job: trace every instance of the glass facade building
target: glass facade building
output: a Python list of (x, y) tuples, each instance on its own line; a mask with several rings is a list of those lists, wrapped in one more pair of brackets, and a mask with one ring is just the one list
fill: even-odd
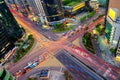
[(106, 37), (109, 43), (110, 47), (115, 48), (117, 47), (118, 42), (120, 34), (120, 30), (119, 32), (120, 26), (119, 28), (120, 24), (120, 12), (119, 14), (120, 8), (120, 4), (119, 6), (120, 0), (106, 0), (107, 2), (106, 1), (107, 5), (106, 12), (105, 24), (106, 28), (105, 31)]
[(14, 47), (14, 44), (11, 42), (7, 32), (3, 26), (2, 26), (0, 22), (0, 59), (2, 59), (4, 57), (5, 53), (9, 52), (8, 51)]
[(63, 19), (64, 19), (64, 14), (63, 16), (64, 13), (62, 9), (62, 4), (61, 0), (41, 0), (42, 2), (43, 7), (47, 18), (48, 22), (59, 21)]
[(20, 38), (21, 38), (23, 34), (23, 30), (20, 28), (15, 19), (11, 13), (4, 0), (0, 0), (0, 59), (4, 57), (7, 52), (15, 46), (13, 45), (15, 42), (16, 41)]
[(105, 32), (107, 40), (110, 41), (110, 39), (112, 28), (112, 26), (107, 20), (105, 26), (106, 24), (106, 27)]

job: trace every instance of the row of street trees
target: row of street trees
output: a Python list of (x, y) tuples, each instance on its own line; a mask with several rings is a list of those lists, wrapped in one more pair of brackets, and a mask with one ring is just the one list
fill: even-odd
[(82, 39), (82, 41), (84, 45), (86, 48), (87, 49), (94, 54), (95, 54), (92, 42), (91, 35), (88, 31), (87, 33), (85, 33)]
[(81, 2), (83, 0), (62, 0), (63, 4), (66, 6), (72, 6), (76, 4)]
[[(28, 39), (24, 42), (25, 41), (21, 41), (22, 43), (22, 45), (20, 45), (15, 54), (14, 62), (15, 62), (19, 61), (22, 57), (26, 55), (27, 53), (32, 47), (34, 43), (34, 39), (32, 35), (30, 35), (32, 34), (28, 35)], [(26, 45), (27, 44), (26, 48), (22, 48)]]
[(86, 15), (85, 15), (80, 18), (80, 22), (82, 22), (86, 20), (88, 18), (92, 17), (95, 13), (96, 12), (92, 11), (90, 12)]

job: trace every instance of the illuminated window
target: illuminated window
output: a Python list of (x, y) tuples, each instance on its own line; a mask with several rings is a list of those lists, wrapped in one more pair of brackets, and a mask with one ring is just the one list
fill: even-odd
[(0, 14), (0, 17), (2, 17), (2, 14)]

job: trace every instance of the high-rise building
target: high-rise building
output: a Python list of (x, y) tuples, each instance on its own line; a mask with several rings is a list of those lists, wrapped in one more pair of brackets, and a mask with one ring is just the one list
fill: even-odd
[(116, 56), (115, 60), (119, 63), (120, 66), (120, 37), (118, 43), (117, 47), (115, 56)]
[(6, 68), (2, 68), (0, 65), (0, 80), (14, 80), (13, 76), (11, 76), (9, 72), (4, 69)]
[[(117, 8), (120, 12), (120, 0), (109, 0), (109, 4), (108, 8)], [(120, 13), (119, 11), (119, 15), (120, 17)]]
[(119, 32), (120, 28), (120, 11), (119, 13), (120, 9), (120, 4), (119, 6), (120, 0), (113, 0), (115, 1), (111, 0), (106, 0), (108, 1), (107, 14), (105, 22), (106, 30), (105, 29), (106, 37), (110, 45), (110, 47), (116, 48), (117, 46), (120, 34), (120, 30)]
[(33, 9), (35, 15), (38, 16), (38, 17), (41, 21), (43, 23), (47, 21), (50, 25), (51, 24), (57, 21), (62, 21), (64, 18), (63, 13), (61, 0), (28, 0), (28, 1), (30, 5)]
[(3, 58), (4, 58), (5, 54), (14, 47), (14, 45), (15, 41), (16, 41), (20, 38), (22, 37), (23, 33), (23, 32), (22, 28), (20, 28), (15, 19), (8, 8), (4, 0), (0, 0), (0, 59)]
[(120, 37), (118, 43), (117, 48), (116, 55), (119, 55), (120, 57)]
[(64, 14), (62, 9), (62, 5), (61, 0), (43, 0), (42, 2), (43, 8), (45, 12), (48, 22), (51, 22), (63, 20), (64, 18), (63, 14)]
[(14, 47), (14, 44), (11, 42), (7, 32), (3, 26), (2, 26), (0, 22), (0, 59), (4, 58), (5, 53), (6, 53)]

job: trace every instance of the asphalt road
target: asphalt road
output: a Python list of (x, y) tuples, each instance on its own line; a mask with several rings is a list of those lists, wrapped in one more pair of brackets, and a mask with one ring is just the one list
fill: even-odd
[(88, 66), (95, 72), (100, 75), (109, 80), (117, 80), (118, 77), (120, 73), (120, 70), (112, 66), (104, 61), (98, 57), (91, 54), (86, 53), (83, 49), (76, 46), (73, 48), (67, 46), (63, 48), (65, 48), (65, 50), (66, 50), (72, 55), (73, 55), (78, 59)]
[[(49, 46), (44, 45), (43, 48), (35, 52), (34, 55), (27, 55), (23, 58), (17, 63), (13, 66), (9, 68), (10, 73), (13, 74), (17, 71), (21, 69), (23, 69), (24, 66), (27, 65), (28, 62), (32, 61), (38, 57), (40, 55), (45, 52), (51, 52), (55, 53), (56, 51), (60, 49), (64, 49), (68, 51), (69, 53), (73, 55), (77, 58), (81, 60), (84, 64), (86, 64), (91, 67), (94, 68), (92, 69), (98, 73), (98, 74), (107, 78), (110, 80), (116, 80), (118, 78), (119, 72), (118, 74), (118, 69), (117, 69), (106, 63), (102, 60), (97, 57), (92, 55), (93, 54), (87, 54), (83, 49), (79, 49), (84, 52), (80, 53), (76, 53), (78, 52), (75, 52), (79, 50), (74, 51), (74, 49), (73, 49), (71, 44), (69, 43), (74, 40), (78, 37), (79, 37), (80, 33), (82, 36), (86, 31), (82, 31), (82, 29), (80, 32), (75, 34), (72, 38), (68, 38), (67, 40), (62, 38), (56, 41), (50, 41), (48, 37), (47, 36), (48, 43), (45, 43)], [(30, 24), (28, 20), (23, 20), (25, 19), (18, 17), (20, 16), (16, 16), (16, 17), (19, 21), (19, 22), (23, 24), (26, 28), (27, 29), (31, 30), (31, 33), (32, 31), (34, 37), (36, 37), (36, 39), (40, 42), (41, 37), (43, 37), (44, 30), (42, 34), (41, 30), (39, 31), (40, 30), (36, 30), (36, 27), (34, 30), (35, 25), (33, 25), (32, 21)], [(89, 31), (91, 31), (95, 26), (97, 24), (100, 22), (101, 22), (102, 18), (101, 20), (97, 20), (96, 22), (90, 24), (88, 27), (89, 30), (86, 30)], [(88, 74), (89, 72), (84, 70), (88, 75), (84, 74), (86, 73), (81, 74), (81, 75), (92, 76), (90, 79), (95, 79), (95, 76), (94, 78), (92, 75)], [(73, 63), (77, 66), (75, 67), (78, 68), (78, 66), (83, 67), (79, 65), (75, 63)], [(83, 53), (86, 53), (85, 55), (81, 54)], [(79, 74), (79, 71), (75, 71), (78, 72)], [(72, 69), (71, 70), (72, 72)], [(85, 76), (84, 77), (85, 79)]]
[(62, 50), (63, 51), (58, 52), (55, 56), (66, 68), (70, 71), (73, 77), (73, 80), (79, 80), (77, 79), (82, 80), (88, 80), (86, 79), (93, 80), (104, 80), (104, 79), (94, 72), (87, 67), (82, 63), (75, 58), (76, 57), (69, 55), (71, 54), (67, 52)]

